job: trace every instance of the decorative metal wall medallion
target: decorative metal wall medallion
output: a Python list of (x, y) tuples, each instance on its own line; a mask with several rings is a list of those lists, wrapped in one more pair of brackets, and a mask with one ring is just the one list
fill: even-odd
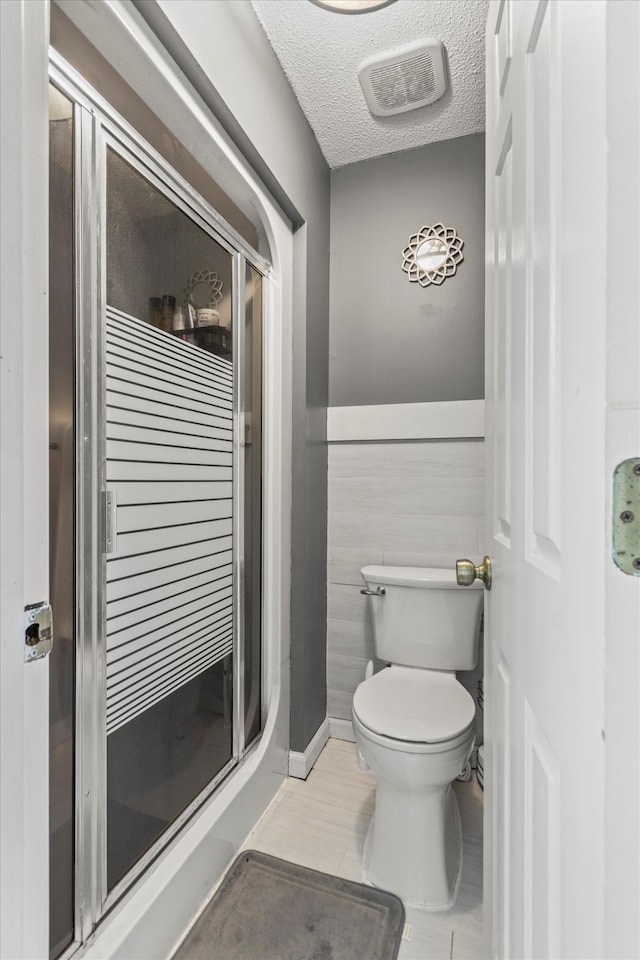
[(217, 272), (206, 269), (193, 273), (183, 292), (184, 301), (196, 308), (215, 308), (222, 299), (222, 290), (223, 284), (219, 277)]
[(423, 226), (420, 231), (410, 237), (409, 244), (403, 251), (403, 258), (402, 270), (407, 273), (410, 281), (417, 282), (424, 287), (433, 284), (441, 285), (446, 278), (455, 275), (458, 265), (463, 259), (462, 249), (464, 242), (457, 234), (454, 227), (445, 227), (441, 222), (431, 226)]

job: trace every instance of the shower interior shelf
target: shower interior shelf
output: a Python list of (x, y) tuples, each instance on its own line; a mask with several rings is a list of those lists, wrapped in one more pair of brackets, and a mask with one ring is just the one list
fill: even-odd
[(180, 339), (218, 356), (229, 358), (232, 353), (231, 332), (228, 328), (218, 325), (207, 325), (190, 328), (185, 330), (172, 331), (172, 333)]

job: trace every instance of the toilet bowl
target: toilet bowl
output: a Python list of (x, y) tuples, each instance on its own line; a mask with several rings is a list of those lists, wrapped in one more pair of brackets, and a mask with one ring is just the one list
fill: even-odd
[[(462, 870), (462, 836), (457, 803), (451, 785), (470, 756), (474, 744), (475, 712), (472, 698), (452, 675), (395, 666), (385, 669), (358, 687), (354, 697), (353, 720), (357, 747), (366, 759), (376, 779), (376, 807), (365, 845), (363, 864), (363, 880), (396, 893), (407, 905), (433, 911), (449, 909), (455, 900)], [(386, 725), (389, 734), (381, 732)]]
[[(376, 779), (375, 811), (364, 846), (363, 880), (397, 894), (409, 906), (432, 911), (449, 909), (455, 901), (462, 871), (462, 837), (459, 813), (452, 783), (462, 770), (473, 749), (475, 730), (475, 702), (455, 677), (454, 669), (469, 669), (477, 656), (476, 629), (483, 596), (479, 592), (456, 612), (455, 575), (448, 571), (402, 568), (369, 567), (362, 571), (372, 603), (376, 652), (391, 664), (361, 683), (354, 694), (352, 714), (357, 748)], [(427, 596), (432, 618), (421, 619)], [(424, 662), (438, 664), (437, 670), (426, 667)]]

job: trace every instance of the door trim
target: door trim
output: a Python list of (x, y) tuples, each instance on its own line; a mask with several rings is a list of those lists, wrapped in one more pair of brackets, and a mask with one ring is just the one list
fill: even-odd
[(47, 52), (50, 12), (46, 0), (16, 0), (0, 4), (0, 107), (3, 172), (1, 184), (0, 255), (0, 715), (0, 917), (0, 956), (38, 958), (48, 955), (48, 808), (49, 804), (48, 749), (49, 658), (24, 664), (24, 606), (49, 598), (48, 473), (48, 95)]

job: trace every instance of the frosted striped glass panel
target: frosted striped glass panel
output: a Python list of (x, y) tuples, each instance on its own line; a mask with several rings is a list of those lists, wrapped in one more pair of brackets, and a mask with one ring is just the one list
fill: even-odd
[(106, 486), (114, 506), (109, 513), (111, 550), (107, 557), (107, 733), (113, 732), (232, 652), (232, 558), (232, 364), (147, 323), (110, 309), (106, 326)]

